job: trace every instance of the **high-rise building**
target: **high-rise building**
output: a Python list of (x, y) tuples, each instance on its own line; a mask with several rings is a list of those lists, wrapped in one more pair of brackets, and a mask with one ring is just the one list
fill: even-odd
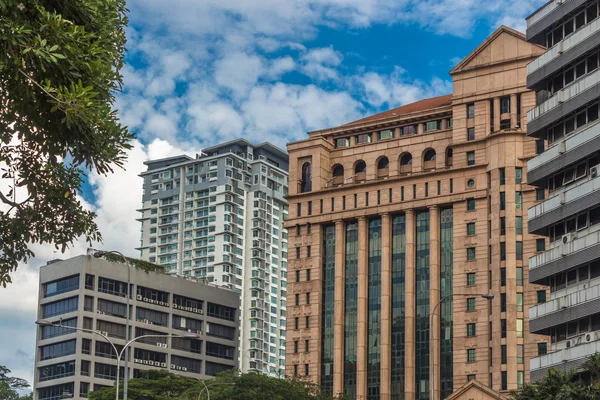
[[(126, 319), (128, 269), (126, 265), (88, 256), (79, 256), (65, 260), (57, 260), (40, 268), (40, 275), (38, 318), (40, 325), (37, 330), (34, 384), (34, 399), (41, 400), (69, 398), (84, 399), (90, 391), (113, 386), (117, 377), (117, 356), (109, 341), (92, 332), (53, 326), (44, 322), (100, 332), (121, 351), (126, 342)], [(130, 338), (146, 335), (172, 335), (197, 337), (147, 337), (134, 342), (128, 347), (129, 377), (137, 377), (142, 370), (161, 369), (192, 378), (202, 379), (237, 366), (239, 296), (234, 291), (213, 286), (192, 278), (185, 279), (136, 269), (133, 265), (130, 269)], [(122, 361), (119, 376), (123, 380), (124, 370)]]
[(546, 374), (550, 368), (573, 369), (581, 365), (587, 355), (600, 351), (600, 127), (598, 123), (600, 90), (600, 35), (599, 2), (595, 0), (552, 0), (527, 18), (527, 39), (530, 43), (548, 47), (547, 51), (527, 66), (527, 86), (537, 94), (536, 106), (528, 114), (528, 136), (547, 141), (548, 149), (528, 162), (527, 180), (530, 184), (548, 192), (549, 198), (529, 209), (529, 232), (545, 236), (547, 240), (537, 239), (536, 250), (541, 252), (529, 260), (529, 280), (532, 285), (542, 284), (550, 286), (550, 298), (542, 291), (537, 294), (538, 305), (530, 309), (530, 332), (551, 335), (551, 349), (540, 347), (537, 358), (531, 359), (531, 380), (536, 381)]
[[(526, 65), (543, 53), (545, 48), (526, 42), (524, 35), (503, 25), (452, 70), (453, 94), (424, 100), (337, 127), (308, 133), (308, 139), (288, 144), (290, 163), (290, 215), (286, 223), (290, 236), (287, 351), (286, 374), (307, 376), (330, 392), (344, 392), (359, 399), (430, 399), (430, 375), (433, 371), (435, 399), (445, 398), (472, 379), (503, 393), (517, 388), (529, 380), (529, 360), (548, 339), (528, 332), (528, 308), (537, 303), (537, 294), (546, 287), (528, 282), (527, 259), (535, 254), (538, 237), (527, 233), (527, 209), (543, 200), (544, 191), (537, 191), (527, 183), (527, 162), (544, 143), (526, 137), (526, 112), (535, 106), (535, 93), (526, 89)], [(442, 298), (443, 302), (430, 325), (430, 313)], [(480, 296), (494, 294), (491, 301)]]
[(140, 219), (142, 223), (141, 258), (164, 266), (173, 274), (205, 278), (209, 282), (236, 290), (241, 296), (240, 366), (242, 371), (255, 371), (283, 377), (285, 363), (286, 329), (287, 233), (283, 225), (288, 213), (285, 197), (288, 191), (288, 158), (287, 153), (268, 143), (256, 145), (242, 139), (205, 149), (195, 158), (180, 156), (146, 162), (148, 170), (140, 175), (144, 178), (143, 206)]

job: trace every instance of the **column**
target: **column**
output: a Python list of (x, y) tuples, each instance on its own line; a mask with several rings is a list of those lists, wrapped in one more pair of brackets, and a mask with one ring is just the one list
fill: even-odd
[(500, 111), (501, 113), (500, 103), (500, 99), (501, 98), (497, 97), (493, 99), (494, 115), (493, 127), (493, 131), (496, 132), (500, 130), (500, 120), (501, 116)]
[[(433, 205), (430, 209), (430, 314), (440, 300), (440, 231), (439, 208)], [(433, 400), (440, 400), (440, 310), (438, 306), (438, 309), (433, 317), (433, 324), (430, 328), (430, 335), (433, 339), (430, 344), (430, 366), (433, 370), (433, 375), (434, 395)]]
[(336, 229), (335, 267), (334, 310), (334, 353), (333, 376), (333, 393), (336, 395), (344, 391), (343, 382), (344, 351), (344, 325), (345, 281), (345, 223), (338, 219), (335, 223)]
[(357, 310), (357, 382), (356, 389), (357, 399), (366, 399), (367, 395), (367, 351), (368, 333), (367, 329), (368, 315), (368, 253), (367, 249), (368, 241), (368, 222), (365, 216), (358, 217), (358, 284), (357, 297), (358, 299)]
[(399, 138), (401, 135), (401, 131), (399, 127), (398, 127), (394, 129), (394, 134), (395, 138)]
[(510, 97), (510, 110), (511, 128), (515, 128), (518, 122), (517, 113), (518, 115), (517, 108), (517, 94), (511, 94)]
[(405, 275), (405, 283), (406, 287), (405, 292), (405, 400), (414, 400), (416, 395), (415, 346), (416, 324), (415, 325), (416, 309), (416, 280), (415, 257), (415, 242), (416, 224), (414, 210), (406, 210), (406, 242), (405, 265), (406, 270)]
[(417, 129), (417, 133), (419, 134), (423, 134), (424, 132), (424, 123), (418, 123)]
[(391, 262), (391, 216), (387, 213), (381, 214), (382, 222), (382, 250), (381, 273), (381, 335), (380, 344), (381, 356), (380, 373), (381, 377), (380, 382), (380, 400), (390, 400), (391, 394), (391, 321), (392, 317), (391, 312), (391, 299), (392, 285)]

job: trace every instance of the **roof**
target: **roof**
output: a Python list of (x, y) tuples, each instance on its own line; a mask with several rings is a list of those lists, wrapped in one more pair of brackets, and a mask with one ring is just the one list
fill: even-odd
[(504, 396), (485, 385), (481, 383), (476, 380), (471, 380), (455, 391), (451, 395), (446, 398), (446, 400), (457, 400), (462, 398), (462, 395), (466, 394), (470, 390), (468, 389), (474, 388), (478, 391), (486, 395), (485, 399), (496, 400), (505, 400)]
[(256, 149), (261, 148), (267, 148), (283, 157), (287, 157), (288, 153), (285, 151), (274, 145), (269, 142), (264, 142), (257, 144), (251, 142), (244, 138), (238, 138), (233, 140), (210, 147), (203, 149), (202, 151), (207, 154), (218, 150), (224, 148), (228, 147), (234, 144), (246, 145), (252, 147)]
[(346, 124), (344, 126), (384, 119), (427, 110), (451, 105), (452, 101), (452, 94), (420, 100), (416, 102), (405, 105), (380, 113)]

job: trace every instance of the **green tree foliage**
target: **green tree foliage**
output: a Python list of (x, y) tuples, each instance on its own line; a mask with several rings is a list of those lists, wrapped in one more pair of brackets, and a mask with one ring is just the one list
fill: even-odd
[(0, 0), (0, 128), (0, 249), (0, 282), (4, 286), (10, 282), (10, 273), (16, 269), (19, 261), (25, 261), (34, 255), (28, 246), (33, 243), (51, 243), (62, 251), (78, 237), (84, 236), (88, 242), (102, 240), (92, 213), (84, 209), (76, 197), (84, 178), (83, 170), (106, 174), (123, 165), (132, 135), (120, 124), (113, 108), (114, 96), (122, 87), (121, 72), (125, 48), (126, 9), (124, 0)]
[(12, 377), (7, 376), (12, 372), (4, 366), (0, 365), (0, 399), (5, 400), (33, 400), (33, 393), (24, 396), (20, 396), (17, 391), (26, 389), (30, 387), (29, 383), (25, 380), (20, 378)]
[(525, 384), (521, 390), (512, 392), (510, 397), (514, 400), (600, 400), (600, 354), (597, 353), (588, 357), (581, 367), (581, 371), (572, 371), (564, 372), (555, 368), (550, 369), (547, 375), (534, 384)]
[[(319, 386), (309, 382), (293, 379), (280, 379), (252, 373), (246, 374), (239, 374), (234, 371), (228, 371), (217, 375), (214, 379), (204, 381), (210, 391), (210, 400), (349, 400), (343, 396), (334, 397), (320, 392)], [(143, 398), (155, 400), (168, 400), (172, 399), (185, 400), (196, 400), (201, 393), (203, 399), (207, 399), (207, 392), (203, 383), (197, 380), (180, 376), (161, 370), (142, 371), (142, 377), (129, 380), (128, 391), (128, 397), (132, 399)], [(89, 394), (88, 399), (93, 400), (113, 400), (115, 396), (115, 388), (104, 388)]]

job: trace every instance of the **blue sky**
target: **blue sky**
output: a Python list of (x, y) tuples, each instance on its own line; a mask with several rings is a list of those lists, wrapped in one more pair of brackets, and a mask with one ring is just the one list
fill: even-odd
[[(98, 224), (106, 240), (94, 247), (119, 250), (136, 257), (134, 249), (139, 243), (139, 226), (135, 219), (141, 198), (141, 181), (137, 175), (144, 170), (143, 161), (183, 153), (191, 154), (216, 143), (240, 137), (259, 142), (270, 141), (282, 147), (288, 142), (305, 138), (308, 131), (339, 125), (367, 115), (424, 98), (451, 93), (451, 83), (448, 72), (459, 60), (467, 55), (502, 23), (523, 31), (526, 16), (546, 0), (168, 0), (130, 0), (127, 65), (123, 70), (125, 91), (117, 97), (117, 106), (122, 121), (138, 136), (125, 169), (107, 177), (91, 174), (83, 195), (86, 206), (96, 211)], [(65, 258), (85, 252), (86, 244), (79, 241), (62, 256), (50, 246), (34, 247), (37, 256), (13, 275), (13, 285), (0, 291), (0, 338), (11, 338), (0, 343), (0, 359), (18, 376), (31, 380), (33, 373), (38, 268), (51, 258)]]

